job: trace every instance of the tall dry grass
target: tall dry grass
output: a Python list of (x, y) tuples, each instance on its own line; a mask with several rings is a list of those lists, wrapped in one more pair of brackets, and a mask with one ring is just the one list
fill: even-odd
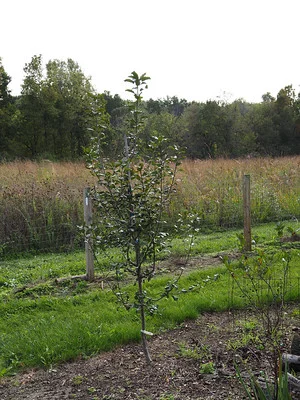
[(216, 226), (238, 226), (243, 223), (242, 192), (243, 175), (249, 174), (251, 178), (251, 207), (253, 223), (267, 222), (292, 218), (299, 218), (300, 214), (300, 157), (272, 158), (254, 158), (238, 160), (185, 160), (182, 165), (177, 193), (174, 203), (174, 211), (183, 205), (185, 209), (189, 210), (200, 216), (202, 225)]
[[(55, 251), (70, 250), (83, 246), (83, 239), (80, 235), (77, 226), (83, 224), (83, 189), (94, 184), (94, 180), (83, 163), (54, 163), (46, 161), (38, 163), (27, 161), (0, 164), (0, 254), (23, 251)], [(251, 174), (252, 217), (253, 223), (267, 222), (300, 217), (300, 157), (273, 158), (259, 158), (239, 160), (185, 160), (178, 175), (178, 183), (177, 192), (173, 198), (169, 214), (170, 222), (176, 219), (180, 212), (183, 216), (188, 212), (195, 212), (200, 218), (200, 227), (221, 227), (241, 226), (243, 217), (242, 206), (242, 179), (244, 174)]]
[(82, 163), (54, 163), (46, 161), (39, 163), (27, 161), (0, 164), (0, 250), (4, 253), (24, 251), (54, 251), (71, 250), (79, 246), (82, 241), (79, 237), (77, 226), (83, 222), (83, 208), (82, 203), (83, 189), (92, 183), (91, 176)]

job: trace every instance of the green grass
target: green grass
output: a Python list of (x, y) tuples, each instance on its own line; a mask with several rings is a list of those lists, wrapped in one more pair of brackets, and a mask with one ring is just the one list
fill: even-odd
[[(88, 357), (99, 352), (109, 350), (117, 345), (138, 341), (140, 337), (140, 329), (138, 316), (134, 310), (127, 311), (117, 304), (114, 294), (107, 288), (102, 290), (94, 284), (89, 286), (85, 281), (64, 280), (58, 283), (55, 279), (85, 273), (85, 258), (82, 252), (72, 254), (59, 254), (4, 261), (0, 262), (0, 375), (8, 374), (20, 368), (40, 366), (48, 367), (54, 364), (79, 357)], [(232, 281), (225, 267), (221, 265), (210, 269), (197, 269), (185, 272), (173, 294), (179, 297), (175, 302), (172, 297), (164, 299), (159, 303), (159, 313), (148, 320), (148, 330), (158, 332), (172, 328), (186, 320), (195, 318), (204, 311), (221, 311), (231, 308), (240, 308), (245, 306), (245, 299), (237, 292), (232, 292)], [(237, 235), (241, 230), (231, 230), (222, 233), (218, 232), (196, 237), (192, 252), (192, 256), (229, 253), (238, 248)], [(276, 237), (275, 224), (266, 224), (253, 229), (253, 234), (259, 237), (257, 246), (263, 247), (268, 254), (280, 253), (282, 247)], [(287, 250), (292, 254), (289, 295), (290, 301), (299, 297), (299, 281), (300, 251), (298, 243), (294, 243), (292, 248), (286, 244)], [(154, 295), (174, 277), (170, 273), (160, 275), (145, 285), (145, 290)], [(185, 244), (183, 240), (177, 239), (173, 241), (172, 256), (184, 255)], [(99, 275), (110, 259), (99, 257), (100, 264), (96, 266), (96, 275)], [(279, 271), (281, 262), (278, 256), (273, 267)], [(129, 284), (125, 289), (132, 293), (136, 288)], [(208, 275), (212, 277), (219, 276), (219, 280), (209, 279)]]

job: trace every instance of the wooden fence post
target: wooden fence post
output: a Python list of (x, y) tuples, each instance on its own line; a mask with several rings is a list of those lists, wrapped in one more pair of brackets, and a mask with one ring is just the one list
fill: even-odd
[(243, 186), (243, 198), (244, 220), (244, 241), (245, 239), (244, 250), (247, 251), (251, 251), (251, 215), (250, 194), (250, 175), (244, 175)]
[[(86, 278), (89, 282), (94, 280), (94, 260), (92, 248), (92, 240), (86, 233), (85, 236), (85, 244), (86, 266)], [(84, 218), (85, 224), (86, 226), (90, 226), (92, 222), (92, 201), (90, 195), (90, 188), (85, 188), (84, 191)], [(85, 231), (87, 231), (86, 228)]]

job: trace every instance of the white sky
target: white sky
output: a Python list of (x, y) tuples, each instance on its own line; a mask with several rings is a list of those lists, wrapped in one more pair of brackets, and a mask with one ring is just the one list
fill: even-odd
[(146, 72), (151, 78), (145, 98), (164, 98), (168, 95), (198, 101), (205, 101), (219, 96), (228, 100), (239, 98), (258, 103), (264, 93), (269, 92), (274, 96), (286, 85), (292, 84), (298, 94), (300, 90), (300, 75), (299, 26), (300, 0), (83, 0), (0, 0), (1, 19), (0, 32), (0, 54), (5, 70), (13, 78), (10, 87), (14, 95), (19, 94), (23, 76), (23, 68), (34, 55), (42, 54), (44, 63), (52, 59), (65, 60), (70, 57), (79, 64), (86, 76), (91, 76), (92, 83), (98, 92), (106, 90), (126, 98), (124, 79), (134, 70), (140, 74)]

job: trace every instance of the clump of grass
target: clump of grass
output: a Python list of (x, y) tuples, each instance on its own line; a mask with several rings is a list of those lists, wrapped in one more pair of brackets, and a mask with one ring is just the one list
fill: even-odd
[(201, 374), (214, 374), (215, 372), (215, 366), (213, 362), (211, 360), (210, 362), (204, 363), (200, 365), (200, 369), (199, 370)]

